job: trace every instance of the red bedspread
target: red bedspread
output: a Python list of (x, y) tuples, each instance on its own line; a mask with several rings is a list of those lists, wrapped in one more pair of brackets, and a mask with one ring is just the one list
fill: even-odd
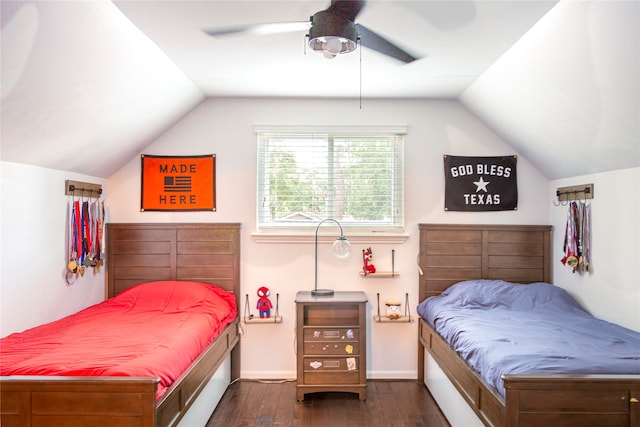
[(161, 397), (169, 386), (224, 329), (238, 315), (234, 294), (218, 287), (194, 282), (177, 282), (167, 281), (145, 283), (132, 288), (115, 297), (54, 322), (43, 325), (0, 339), (0, 375), (85, 376), (123, 376), (156, 377), (160, 379), (157, 396)]

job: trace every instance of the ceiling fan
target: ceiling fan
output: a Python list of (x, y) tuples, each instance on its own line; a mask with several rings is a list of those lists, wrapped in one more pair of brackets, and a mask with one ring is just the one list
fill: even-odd
[(354, 21), (367, 1), (337, 0), (332, 0), (329, 8), (318, 12), (311, 16), (309, 21), (255, 24), (218, 29), (202, 29), (207, 34), (215, 37), (238, 33), (271, 34), (308, 29), (308, 45), (312, 50), (322, 52), (325, 57), (330, 59), (342, 54), (354, 51), (359, 41), (361, 45), (408, 64), (419, 59), (381, 36), (375, 32)]

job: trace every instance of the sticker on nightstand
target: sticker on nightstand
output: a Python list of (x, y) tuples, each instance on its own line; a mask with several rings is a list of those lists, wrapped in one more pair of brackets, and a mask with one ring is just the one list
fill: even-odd
[(347, 366), (347, 370), (355, 370), (357, 369), (356, 364), (356, 359), (352, 357), (346, 359)]
[(314, 369), (317, 369), (322, 367), (322, 362), (317, 361), (314, 361), (310, 362), (309, 366)]
[(352, 329), (348, 329), (346, 332), (346, 335), (348, 339), (353, 339), (354, 337), (354, 331)]
[(312, 332), (314, 333), (313, 334), (314, 338), (319, 338), (320, 336), (320, 331), (316, 330)]
[(346, 345), (345, 348), (346, 353), (351, 354), (353, 353), (353, 346), (351, 345)]

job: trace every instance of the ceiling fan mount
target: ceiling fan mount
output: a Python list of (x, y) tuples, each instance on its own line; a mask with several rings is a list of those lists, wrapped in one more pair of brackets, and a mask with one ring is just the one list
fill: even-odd
[(312, 50), (322, 52), (326, 58), (334, 58), (339, 54), (349, 53), (355, 50), (358, 44), (405, 63), (413, 62), (418, 58), (371, 30), (354, 21), (365, 4), (365, 0), (332, 0), (328, 8), (314, 14), (309, 21), (301, 22), (270, 23), (246, 25), (220, 29), (203, 29), (206, 34), (215, 37), (238, 33), (266, 34), (300, 30), (302, 27), (307, 29), (308, 45)]

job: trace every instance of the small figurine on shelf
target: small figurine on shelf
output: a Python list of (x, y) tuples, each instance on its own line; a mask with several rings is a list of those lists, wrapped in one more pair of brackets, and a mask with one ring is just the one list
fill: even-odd
[(270, 290), (266, 287), (263, 286), (258, 289), (257, 294), (258, 296), (257, 307), (256, 307), (259, 311), (260, 318), (271, 318), (271, 313), (272, 303), (268, 297), (270, 294)]
[(363, 269), (364, 275), (377, 272), (375, 267), (371, 262), (372, 256), (372, 251), (371, 247), (370, 247), (365, 250), (363, 248)]
[(398, 320), (401, 316), (401, 302), (398, 300), (394, 299), (390, 299), (385, 302), (386, 308), (386, 315), (389, 319), (394, 320)]

